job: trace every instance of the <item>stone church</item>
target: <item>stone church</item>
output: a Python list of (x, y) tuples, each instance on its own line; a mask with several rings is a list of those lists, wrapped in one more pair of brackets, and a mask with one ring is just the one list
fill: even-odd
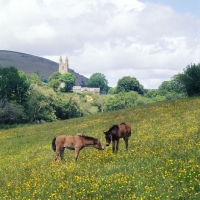
[(69, 71), (68, 57), (66, 56), (65, 62), (63, 62), (62, 57), (63, 56), (60, 56), (59, 63), (59, 70), (58, 71), (62, 74), (70, 72)]
[[(100, 92), (100, 88), (92, 88), (77, 86), (73, 86), (72, 91), (74, 92), (78, 92), (82, 93), (87, 92), (97, 93), (99, 94)], [(60, 56), (59, 63), (59, 70), (58, 70), (61, 74), (68, 73), (69, 71), (69, 63), (67, 55), (64, 63), (63, 61), (62, 58), (62, 56)], [(62, 82), (60, 86), (63, 87), (66, 85), (63, 83)]]

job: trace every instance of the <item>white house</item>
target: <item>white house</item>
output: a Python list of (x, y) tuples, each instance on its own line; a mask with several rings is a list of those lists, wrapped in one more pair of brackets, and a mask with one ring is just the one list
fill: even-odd
[(81, 92), (79, 93), (89, 92), (98, 93), (99, 95), (100, 91), (100, 88), (92, 88), (77, 86), (73, 86), (72, 91), (75, 92)]

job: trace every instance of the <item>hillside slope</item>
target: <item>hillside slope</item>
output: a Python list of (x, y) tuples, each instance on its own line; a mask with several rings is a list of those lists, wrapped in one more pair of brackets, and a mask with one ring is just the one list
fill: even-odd
[[(0, 130), (0, 141), (1, 145), (0, 158), (0, 199), (85, 199), (96, 199), (100, 200), (109, 199), (124, 199), (128, 200), (136, 199), (140, 200), (153, 199), (173, 199), (188, 200), (199, 199), (200, 195), (200, 102), (200, 98), (194, 98), (175, 101), (164, 102), (142, 106), (121, 110), (93, 115), (85, 117), (43, 124), (32, 125), (6, 130)], [(51, 148), (51, 142), (54, 137), (62, 134), (73, 135), (80, 133), (98, 138), (105, 145), (105, 138), (103, 132), (107, 130), (114, 124), (120, 123), (125, 121), (129, 122), (132, 127), (132, 134), (129, 140), (129, 150), (126, 151), (123, 139), (121, 139), (118, 153), (112, 153), (112, 146), (106, 147), (104, 151), (99, 151), (91, 147), (81, 150), (77, 163), (73, 164), (74, 151), (65, 150), (65, 154), (66, 164), (62, 165), (59, 159), (55, 165), (53, 162), (53, 157), (55, 153)]]
[[(58, 63), (52, 61), (47, 59), (36, 56), (31, 55), (23, 53), (17, 52), (12, 51), (0, 50), (0, 67), (8, 67), (13, 66), (17, 68), (18, 70), (22, 70), (26, 73), (30, 74), (31, 73), (39, 73), (40, 76), (46, 78), (46, 79), (55, 72), (59, 71), (58, 70)], [(78, 74), (78, 73), (71, 69), (69, 69), (69, 72), (76, 76), (75, 85), (85, 85), (88, 79), (82, 75)]]

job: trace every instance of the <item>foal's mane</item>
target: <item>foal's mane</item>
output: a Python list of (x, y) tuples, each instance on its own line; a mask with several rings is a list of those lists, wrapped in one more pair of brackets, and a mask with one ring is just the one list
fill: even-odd
[(97, 139), (92, 137), (83, 135), (78, 135), (81, 137), (82, 137), (87, 140), (97, 140)]
[(118, 125), (114, 125), (107, 131), (109, 132), (115, 129), (117, 129), (118, 131), (119, 126)]

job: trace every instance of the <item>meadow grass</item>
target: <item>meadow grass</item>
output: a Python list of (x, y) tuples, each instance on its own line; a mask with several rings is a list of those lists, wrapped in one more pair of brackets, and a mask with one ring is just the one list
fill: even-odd
[[(32, 125), (0, 131), (0, 199), (13, 199), (17, 200), (38, 199), (44, 200), (63, 199), (139, 199), (200, 199), (200, 106), (200, 98), (182, 100), (152, 104), (144, 106), (93, 115), (87, 117), (36, 125)], [(72, 135), (80, 133), (98, 138), (102, 144), (106, 144), (103, 132), (115, 124), (120, 123), (124, 121), (129, 122), (132, 128), (132, 133), (129, 143), (129, 150), (125, 152), (125, 145), (123, 140), (120, 140), (119, 153), (112, 154), (111, 145), (103, 151), (99, 151), (93, 148), (86, 148), (81, 151), (77, 163), (73, 163), (74, 151), (65, 150), (65, 158), (66, 162), (63, 166), (59, 159), (55, 165), (53, 162), (54, 151), (50, 148), (53, 137), (61, 134)]]

